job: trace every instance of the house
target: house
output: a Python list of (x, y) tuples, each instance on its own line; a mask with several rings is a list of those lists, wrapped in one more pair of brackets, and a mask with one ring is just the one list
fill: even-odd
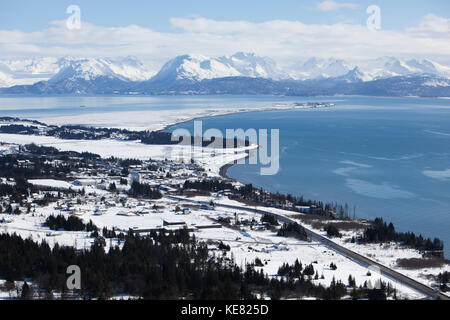
[(310, 213), (310, 207), (308, 206), (295, 206), (295, 210), (296, 208), (299, 212), (304, 213)]
[(170, 219), (168, 218), (163, 220), (163, 226), (186, 226), (186, 222), (182, 220)]
[(129, 216), (127, 217), (134, 216), (138, 216), (139, 214), (139, 213), (132, 211), (126, 211), (122, 210), (118, 212), (117, 215), (124, 216)]
[(94, 244), (99, 245), (103, 247), (107, 246), (106, 245), (106, 241), (104, 237), (102, 236), (98, 236), (96, 239), (95, 237)]
[(97, 215), (102, 215), (106, 213), (106, 209), (103, 209), (97, 206), (96, 208), (95, 206), (94, 213), (92, 214), (99, 216)]

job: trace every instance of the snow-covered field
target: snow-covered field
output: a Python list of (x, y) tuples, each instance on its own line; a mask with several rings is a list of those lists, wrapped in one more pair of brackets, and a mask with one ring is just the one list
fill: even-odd
[(147, 130), (153, 131), (160, 130), (175, 124), (188, 121), (199, 118), (204, 118), (222, 115), (247, 112), (301, 109), (313, 108), (311, 105), (300, 105), (289, 103), (283, 104), (273, 104), (261, 107), (253, 107), (243, 108), (239, 107), (233, 108), (194, 108), (171, 110), (154, 110), (132, 111), (127, 111), (87, 114), (66, 116), (48, 117), (40, 117), (35, 119), (51, 125), (82, 125), (95, 127), (118, 128), (138, 131)]
[(52, 179), (30, 179), (27, 181), (31, 184), (38, 186), (45, 186), (54, 188), (67, 189), (80, 189), (80, 187), (75, 186), (69, 182), (56, 180)]

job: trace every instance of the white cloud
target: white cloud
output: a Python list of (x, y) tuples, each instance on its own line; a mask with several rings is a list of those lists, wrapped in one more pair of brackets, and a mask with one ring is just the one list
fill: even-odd
[(409, 28), (408, 31), (411, 33), (421, 37), (442, 37), (450, 39), (450, 19), (449, 19), (432, 14), (427, 14), (421, 22), (418, 27)]
[(322, 2), (317, 5), (317, 9), (321, 11), (333, 11), (345, 8), (350, 9), (356, 9), (358, 5), (356, 3), (346, 2), (342, 3), (331, 0), (327, 0)]
[(344, 23), (328, 24), (306, 24), (299, 21), (275, 20), (258, 23), (246, 21), (219, 21), (201, 17), (189, 18), (172, 18), (170, 21), (175, 30), (168, 32), (159, 32), (135, 25), (116, 27), (105, 27), (83, 22), (80, 30), (68, 30), (64, 21), (53, 21), (48, 28), (33, 32), (26, 32), (18, 30), (0, 30), (0, 58), (44, 56), (74, 56), (107, 57), (134, 55), (146, 62), (152, 70), (157, 70), (169, 58), (185, 53), (217, 56), (241, 51), (254, 52), (259, 55), (272, 57), (285, 66), (307, 57), (335, 57), (349, 60), (374, 58), (387, 55), (413, 57), (425, 57), (447, 63), (450, 55), (450, 36), (447, 19), (433, 15), (427, 15), (417, 27), (401, 31), (382, 30), (375, 32), (368, 30), (364, 25)]

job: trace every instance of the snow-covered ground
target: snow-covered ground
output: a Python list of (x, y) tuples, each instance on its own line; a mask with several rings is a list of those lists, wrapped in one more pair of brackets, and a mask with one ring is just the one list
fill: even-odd
[(27, 181), (31, 184), (38, 186), (45, 186), (54, 188), (67, 189), (72, 189), (76, 190), (81, 188), (76, 186), (68, 182), (59, 180), (49, 179), (30, 179)]
[(188, 121), (199, 118), (204, 118), (222, 115), (247, 112), (301, 109), (313, 108), (309, 105), (287, 103), (281, 104), (272, 104), (260, 107), (253, 107), (243, 108), (239, 107), (233, 108), (194, 108), (170, 110), (157, 110), (125, 111), (89, 114), (49, 117), (40, 117), (35, 119), (51, 125), (83, 125), (95, 127), (118, 128), (138, 131), (147, 130), (153, 131), (160, 130), (175, 124)]
[[(275, 231), (266, 230), (262, 231), (251, 230), (249, 226), (238, 229), (224, 228), (204, 229), (193, 232), (198, 240), (208, 241), (210, 250), (217, 250), (217, 254), (223, 255), (223, 251), (218, 251), (217, 246), (220, 241), (231, 246), (231, 251), (225, 254), (229, 257), (233, 257), (238, 265), (243, 266), (247, 263), (253, 263), (257, 257), (263, 262), (264, 266), (256, 269), (262, 268), (269, 276), (276, 276), (279, 267), (284, 263), (293, 264), (297, 258), (305, 266), (313, 263), (314, 268), (322, 279), (312, 281), (328, 286), (334, 278), (347, 284), (349, 275), (355, 277), (357, 285), (363, 285), (365, 281), (369, 281), (373, 284), (380, 279), (389, 283), (398, 290), (398, 296), (413, 299), (419, 299), (424, 297), (415, 291), (378, 274), (367, 275), (368, 269), (340, 255), (316, 242), (306, 242), (291, 238), (278, 237)], [(184, 215), (177, 214), (173, 211), (177, 205), (183, 206), (183, 201), (174, 201), (162, 199), (161, 200), (142, 203), (135, 208), (130, 209), (119, 204), (106, 210), (102, 215), (95, 215), (93, 203), (78, 206), (82, 214), (78, 216), (86, 222), (92, 220), (97, 227), (120, 230), (161, 228), (164, 220), (175, 220), (184, 221), (188, 227), (212, 224), (215, 219), (226, 216), (233, 220), (237, 216), (239, 220), (250, 220), (254, 218), (259, 222), (260, 216), (251, 212), (221, 208), (213, 210), (204, 210), (192, 208), (190, 214)], [(79, 248), (89, 248), (95, 240), (86, 232), (52, 231), (41, 225), (49, 215), (63, 214), (69, 217), (69, 214), (59, 210), (54, 203), (46, 207), (37, 209), (31, 214), (19, 216), (9, 215), (4, 216), (10, 223), (0, 225), (0, 232), (16, 233), (24, 238), (30, 237), (34, 240), (39, 242), (45, 240), (51, 247), (55, 244), (73, 246)], [(158, 212), (148, 209), (148, 214), (134, 214), (144, 208), (150, 208), (155, 203), (162, 208)], [(106, 240), (106, 251), (112, 245), (121, 245), (115, 240)], [(332, 262), (337, 265), (336, 271), (329, 267)]]

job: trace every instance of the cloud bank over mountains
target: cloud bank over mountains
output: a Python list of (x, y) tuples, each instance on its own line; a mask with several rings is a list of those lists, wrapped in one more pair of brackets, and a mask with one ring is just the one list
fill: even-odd
[[(289, 67), (308, 57), (344, 59), (354, 64), (362, 60), (373, 59), (384, 56), (393, 56), (420, 59), (428, 58), (443, 64), (450, 64), (450, 19), (427, 13), (417, 26), (400, 31), (387, 30), (371, 31), (364, 25), (365, 21), (358, 24), (343, 23), (327, 24), (306, 24), (299, 21), (274, 20), (257, 23), (246, 21), (220, 21), (202, 17), (178, 18), (169, 19), (173, 30), (169, 32), (161, 32), (135, 25), (112, 27), (105, 27), (82, 21), (81, 30), (68, 30), (65, 20), (51, 22), (48, 28), (29, 32), (18, 30), (0, 30), (0, 59), (20, 59), (52, 56), (59, 58), (70, 56), (92, 58), (136, 56), (146, 64), (151, 71), (157, 72), (168, 58), (189, 53), (210, 56), (232, 55), (235, 51), (254, 52), (259, 56), (267, 56), (273, 58), (282, 67)], [(322, 9), (337, 10), (332, 1), (324, 1)], [(351, 6), (351, 2), (338, 4)]]

